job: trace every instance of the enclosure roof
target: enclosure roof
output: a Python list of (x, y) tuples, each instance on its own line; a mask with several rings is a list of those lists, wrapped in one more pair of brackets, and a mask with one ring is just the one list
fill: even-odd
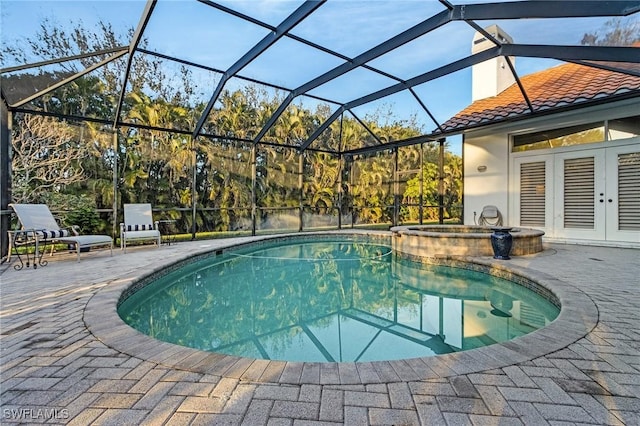
[[(638, 96), (640, 48), (628, 45), (626, 38), (605, 36), (616, 29), (630, 28), (632, 37), (639, 37), (640, 0), (618, 1), (585, 0), (565, 1), (546, 0), (477, 2), (467, 0), (409, 1), (325, 1), (157, 0), (121, 2), (82, 1), (65, 8), (65, 2), (33, 1), (27, 9), (21, 1), (3, 0), (2, 45), (20, 54), (2, 56), (2, 97), (13, 112), (43, 112), (41, 102), (46, 97), (60, 100), (61, 112), (47, 114), (102, 123), (114, 128), (140, 126), (218, 140), (277, 144), (296, 148), (348, 153), (378, 150), (460, 134), (471, 127), (521, 115), (532, 116), (560, 108), (585, 106), (589, 101), (626, 92), (626, 96)], [(138, 82), (132, 80), (140, 60), (148, 60), (172, 83), (161, 90), (148, 81), (143, 84), (141, 93), (152, 102), (180, 102), (189, 119), (142, 122), (129, 113)], [(58, 25), (57, 39), (72, 38), (73, 26), (64, 23), (77, 17), (90, 34), (98, 34), (102, 22), (114, 31), (114, 39), (102, 44), (90, 37), (82, 50), (72, 47), (66, 57), (54, 49), (29, 50), (16, 42), (29, 37), (29, 28), (40, 28), (42, 16)], [(278, 102), (261, 111), (250, 129), (230, 123), (221, 131), (216, 115), (233, 91), (249, 91), (255, 86)], [(470, 105), (471, 67), (501, 57), (516, 81), (502, 96)], [(117, 82), (117, 88), (93, 108), (90, 100), (69, 100), (66, 88), (75, 83), (74, 95), (89, 93), (77, 82), (91, 76), (93, 87)], [(287, 118), (298, 116), (301, 110), (314, 112), (316, 119), (304, 121), (304, 132), (281, 134), (273, 130)], [(385, 130), (395, 124), (414, 126), (418, 135), (401, 139)], [(346, 145), (345, 119), (358, 126), (365, 136)], [(497, 25), (506, 31), (513, 42), (484, 29)], [(553, 75), (571, 73), (572, 84), (561, 84)], [(478, 33), (486, 46), (479, 50), (472, 40)]]
[[(640, 77), (574, 64), (565, 64), (525, 76), (521, 80), (522, 85), (526, 88), (527, 93), (531, 98), (535, 111), (554, 110), (568, 106), (586, 105), (605, 98), (610, 101), (618, 100), (623, 97), (636, 96), (640, 95)], [(492, 124), (506, 120), (513, 117), (524, 118), (532, 114), (516, 83), (509, 88), (495, 96), (476, 101), (447, 121), (442, 126), (445, 131), (462, 130), (485, 124)]]

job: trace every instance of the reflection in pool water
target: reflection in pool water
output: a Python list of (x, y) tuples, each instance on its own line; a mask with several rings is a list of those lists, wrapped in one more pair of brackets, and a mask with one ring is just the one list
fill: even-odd
[(394, 257), (387, 245), (345, 241), (303, 240), (226, 252), (218, 257), (196, 262), (164, 276), (135, 293), (119, 306), (119, 315), (131, 326), (156, 339), (194, 348), (233, 355), (274, 360), (333, 362), (387, 360), (428, 356), (469, 349), (507, 340), (530, 332), (547, 324), (557, 316), (558, 309), (539, 295), (511, 282), (482, 273), (440, 266), (429, 266)]

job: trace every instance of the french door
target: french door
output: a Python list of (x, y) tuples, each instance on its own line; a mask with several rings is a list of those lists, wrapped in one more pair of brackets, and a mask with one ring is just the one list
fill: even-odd
[(554, 155), (555, 174), (554, 209), (554, 233), (557, 238), (592, 240), (606, 240), (606, 201), (607, 197), (605, 185), (605, 155), (604, 150), (594, 150), (573, 152)]
[(607, 221), (606, 234), (608, 240), (624, 241), (640, 243), (640, 141), (638, 144), (611, 148), (606, 149), (606, 167), (607, 171), (611, 170), (611, 174), (614, 178), (606, 180), (605, 203), (607, 210)]
[(563, 240), (580, 240), (613, 241), (640, 243), (640, 142), (610, 147), (584, 150), (573, 150), (560, 153), (518, 157), (514, 159), (514, 188), (517, 195), (513, 203), (515, 220), (518, 225), (543, 229), (548, 237)]

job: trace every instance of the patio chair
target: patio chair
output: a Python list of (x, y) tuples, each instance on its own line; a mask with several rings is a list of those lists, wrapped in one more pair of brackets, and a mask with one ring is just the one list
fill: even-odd
[(127, 243), (135, 241), (153, 240), (160, 248), (161, 240), (161, 234), (158, 225), (158, 221), (153, 220), (151, 204), (124, 204), (124, 222), (120, 224), (120, 236), (121, 248), (126, 254)]
[[(41, 242), (74, 244), (77, 255), (77, 260), (80, 261), (80, 253), (84, 249), (96, 246), (109, 246), (112, 257), (113, 253), (113, 239), (107, 235), (80, 235), (77, 226), (72, 226), (69, 228), (61, 228), (54, 217), (46, 204), (9, 204), (15, 213), (21, 225), (21, 230), (26, 231), (35, 239), (34, 243), (37, 248)], [(12, 238), (9, 238), (9, 260), (11, 253)]]

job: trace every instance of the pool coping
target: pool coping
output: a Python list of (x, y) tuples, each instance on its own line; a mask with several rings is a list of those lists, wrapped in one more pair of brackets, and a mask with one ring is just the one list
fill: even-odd
[[(85, 308), (83, 317), (86, 327), (98, 340), (115, 350), (146, 361), (181, 370), (262, 383), (295, 384), (328, 384), (322, 377), (337, 380), (336, 384), (366, 384), (421, 380), (447, 377), (506, 367), (534, 359), (561, 350), (588, 334), (598, 323), (598, 311), (593, 301), (578, 288), (550, 275), (489, 258), (454, 256), (441, 256), (429, 261), (444, 264), (460, 265), (465, 264), (499, 276), (510, 275), (536, 283), (556, 296), (562, 307), (558, 317), (546, 327), (506, 342), (444, 355), (388, 361), (354, 362), (303, 362), (277, 361), (239, 357), (184, 347), (154, 339), (132, 328), (118, 316), (117, 307), (123, 293), (136, 283), (173, 265), (187, 261), (194, 256), (205, 256), (238, 245), (231, 243), (213, 248), (204, 245), (199, 249), (178, 259), (140, 267), (146, 272), (114, 280), (91, 297)], [(353, 235), (390, 236), (391, 232), (359, 232), (351, 234), (343, 231), (338, 234), (322, 232), (303, 234), (311, 237), (329, 234), (343, 236)], [(247, 244), (253, 244), (259, 241), (301, 237), (300, 233), (257, 237)], [(323, 370), (334, 373), (323, 375)]]

